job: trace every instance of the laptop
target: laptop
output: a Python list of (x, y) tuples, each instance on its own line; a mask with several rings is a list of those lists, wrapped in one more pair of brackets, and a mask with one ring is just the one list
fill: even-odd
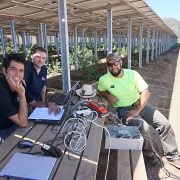
[(9, 177), (13, 178), (13, 179), (40, 180), (48, 180), (51, 173), (56, 162), (57, 158), (44, 156), (34, 155), (22, 153), (15, 153), (13, 156), (2, 170), (0, 173), (0, 176)]
[(56, 104), (64, 106), (69, 99), (69, 93), (57, 93), (53, 95), (52, 95), (49, 100), (50, 102), (54, 102)]
[(72, 86), (71, 90), (70, 90), (66, 92), (60, 93), (56, 93), (50, 97), (49, 101), (53, 102), (59, 105), (66, 106), (67, 106), (72, 102), (72, 98), (73, 98), (76, 92), (75, 91), (79, 86), (79, 81), (78, 81)]
[(36, 107), (33, 112), (32, 112), (28, 118), (30, 120), (32, 120), (38, 123), (51, 124), (58, 124), (63, 120), (64, 112), (64, 107), (62, 106), (60, 106), (60, 110), (61, 109), (59, 113), (56, 116), (53, 112), (49, 114), (48, 108), (46, 107)]
[(53, 113), (49, 114), (48, 112), (48, 108), (46, 107), (38, 108), (40, 107), (35, 108), (35, 109), (28, 118), (30, 120), (32, 120), (38, 123), (51, 124), (60, 124), (60, 123), (62, 120), (67, 118), (69, 114), (70, 110), (70, 108), (69, 107), (72, 102), (72, 98), (73, 98), (75, 94), (75, 90), (79, 84), (79, 82), (75, 82), (77, 83), (71, 88), (71, 90), (65, 93), (61, 94), (56, 94), (50, 98), (50, 101), (52, 101), (59, 105), (61, 110), (56, 116)]

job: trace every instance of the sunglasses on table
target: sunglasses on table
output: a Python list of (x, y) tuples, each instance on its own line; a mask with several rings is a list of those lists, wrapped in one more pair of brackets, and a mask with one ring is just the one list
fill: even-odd
[(116, 61), (113, 63), (107, 63), (108, 68), (109, 67), (112, 67), (113, 65), (116, 66), (120, 64), (120, 61)]

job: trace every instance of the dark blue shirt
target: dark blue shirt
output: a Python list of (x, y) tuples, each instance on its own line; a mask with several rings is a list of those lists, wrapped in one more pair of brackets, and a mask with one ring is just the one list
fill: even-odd
[[(4, 77), (0, 78), (0, 112), (0, 129), (4, 129), (9, 128), (15, 123), (8, 118), (8, 117), (13, 115), (18, 114), (19, 108), (19, 98), (17, 93), (12, 91), (6, 81)], [(26, 96), (27, 102), (31, 102), (32, 101), (31, 97), (29, 97), (28, 95)]]
[(41, 69), (39, 73), (39, 75), (37, 72), (32, 62), (33, 61), (27, 61), (25, 67), (25, 73), (24, 78), (26, 82), (28, 93), (30, 93), (30, 94), (34, 100), (38, 101), (42, 101), (42, 97), (41, 94), (42, 89), (46, 84), (47, 73), (47, 69), (45, 65), (41, 67)]

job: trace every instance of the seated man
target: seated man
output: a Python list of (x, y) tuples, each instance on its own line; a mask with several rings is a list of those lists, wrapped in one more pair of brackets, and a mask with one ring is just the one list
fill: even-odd
[(59, 111), (59, 106), (55, 105), (54, 103), (50, 102), (47, 103), (45, 100), (46, 90), (46, 89), (47, 69), (45, 65), (47, 55), (46, 54), (46, 50), (42, 47), (37, 47), (32, 54), (32, 60), (30, 61), (28, 60), (25, 65), (25, 69), (24, 78), (28, 92), (29, 95), (33, 100), (30, 104), (33, 108), (38, 106), (40, 107), (45, 105), (46, 102), (46, 104), (50, 110), (55, 112)]
[(32, 53), (32, 57), (31, 55), (32, 60), (28, 60), (26, 63), (25, 67), (25, 71), (24, 78), (29, 92), (35, 101), (45, 101), (46, 86), (47, 70), (46, 66), (45, 65), (47, 55), (46, 54), (46, 50), (42, 47), (37, 47)]
[(10, 55), (6, 55), (6, 57), (3, 61), (3, 72), (4, 76), (0, 79), (0, 97), (1, 101), (0, 106), (0, 141), (7, 138), (18, 126), (23, 127), (27, 126), (28, 122), (27, 118), (28, 114), (27, 105), (27, 101), (33, 108), (38, 107), (43, 107), (48, 106), (49, 111), (54, 113), (56, 114), (60, 111), (59, 106), (58, 106), (51, 102), (47, 103), (42, 101), (36, 101), (30, 96), (26, 87), (25, 86), (23, 78), (24, 76), (24, 69), (25, 61), (24, 57), (21, 56), (17, 54), (8, 54)]
[[(166, 160), (172, 165), (179, 169), (180, 167), (180, 159), (174, 134), (174, 132), (169, 122), (164, 115), (161, 114), (158, 110), (151, 106), (147, 105), (149, 94), (148, 85), (140, 75), (139, 73), (133, 70), (127, 69), (122, 69), (122, 61), (119, 55), (115, 53), (111, 53), (106, 57), (107, 62), (107, 66), (109, 70), (104, 76), (100, 77), (98, 87), (100, 94), (106, 98), (110, 104), (117, 108), (118, 117), (123, 119), (125, 124), (132, 125), (140, 125), (140, 129), (141, 133), (145, 136), (145, 143), (149, 143), (151, 142), (146, 140), (153, 140), (150, 136), (148, 124), (155, 128), (158, 128)], [(146, 148), (145, 144), (144, 147)]]
[[(25, 59), (22, 57), (16, 54), (11, 54), (6, 57), (3, 62), (3, 72), (4, 76), (0, 79), (0, 97), (1, 101), (0, 106), (0, 135), (1, 139), (5, 139), (12, 131), (16, 129), (17, 126), (24, 127), (26, 127), (28, 123), (27, 116), (27, 105), (25, 93), (25, 89), (23, 86), (22, 82), (24, 75), (24, 69)], [(27, 101), (29, 102), (32, 100), (27, 98)]]

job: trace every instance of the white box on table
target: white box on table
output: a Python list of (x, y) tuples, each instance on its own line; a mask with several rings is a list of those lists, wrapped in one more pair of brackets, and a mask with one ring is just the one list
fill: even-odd
[[(144, 140), (139, 130), (136, 126), (128, 126), (120, 125), (122, 126), (112, 125), (107, 125), (106, 128), (108, 129), (110, 136), (110, 138), (106, 130), (105, 131), (105, 149), (117, 149), (134, 150), (142, 150)], [(117, 132), (118, 128), (121, 128), (121, 132), (125, 131), (125, 136), (123, 137), (117, 137)], [(127, 131), (129, 136), (127, 139)], [(111, 145), (109, 144), (111, 143)], [(111, 142), (110, 141), (111, 139)]]

